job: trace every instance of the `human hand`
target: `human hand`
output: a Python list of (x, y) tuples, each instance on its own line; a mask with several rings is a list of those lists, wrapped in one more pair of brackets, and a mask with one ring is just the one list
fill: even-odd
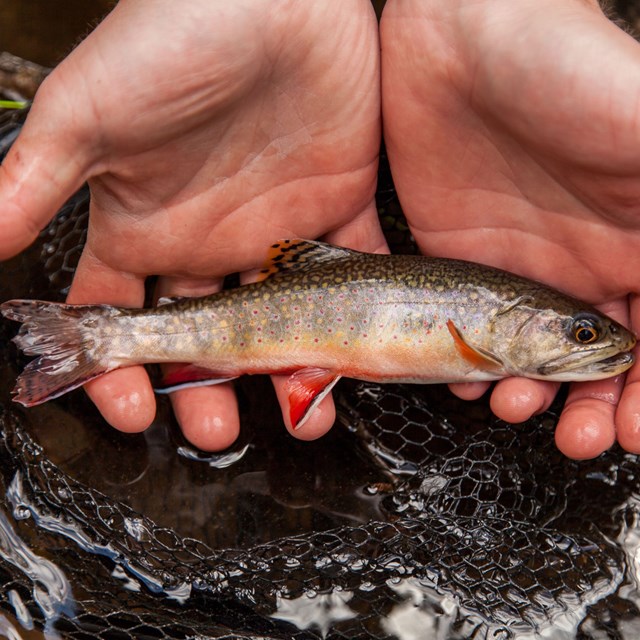
[[(159, 275), (158, 296), (205, 295), (218, 290), (226, 273), (254, 270), (265, 258), (265, 246), (284, 237), (320, 237), (361, 250), (378, 251), (385, 248), (374, 205), (379, 135), (378, 39), (375, 16), (368, 0), (335, 0), (324, 3), (274, 3), (266, 0), (222, 1), (122, 0), (104, 22), (51, 74), (39, 91), (22, 132), (0, 169), (0, 260), (26, 248), (63, 202), (88, 178), (92, 193), (88, 238), (67, 300), (73, 303), (99, 302), (131, 307), (142, 306), (146, 276)], [(201, 449), (222, 449), (235, 439), (240, 425), (232, 386), (187, 389), (171, 395), (175, 413), (187, 438)], [(155, 400), (149, 380), (142, 366), (113, 372), (86, 385), (87, 391), (107, 420), (122, 431), (146, 429), (155, 415)], [(296, 435), (307, 440), (320, 436), (333, 424), (333, 402), (327, 397)], [(283, 378), (274, 380), (289, 428)]]
[[(396, 187), (404, 210), (421, 250), (427, 254), (464, 258), (504, 268), (547, 283), (593, 303), (626, 325), (640, 331), (640, 180), (640, 138), (637, 97), (640, 92), (640, 46), (605, 17), (594, 0), (525, 0), (515, 3), (486, 0), (470, 3), (457, 0), (388, 0), (381, 22), (383, 115), (387, 148)], [(572, 385), (556, 431), (556, 443), (566, 455), (576, 458), (593, 458), (618, 440), (627, 451), (640, 452), (640, 363), (624, 377)], [(509, 422), (520, 422), (549, 407), (559, 385), (510, 377), (496, 385), (490, 401), (495, 414)], [(468, 398), (480, 396), (488, 384), (453, 385), (456, 394)]]

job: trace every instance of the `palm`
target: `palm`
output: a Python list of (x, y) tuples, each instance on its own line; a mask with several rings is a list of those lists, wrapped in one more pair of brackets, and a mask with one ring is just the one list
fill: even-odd
[[(61, 65), (43, 87), (24, 132), (3, 169), (5, 184), (10, 174), (19, 172), (33, 140), (41, 152), (45, 118), (61, 118), (56, 124), (70, 139), (51, 134), (58, 160), (46, 159), (51, 166), (62, 166), (68, 173), (51, 180), (47, 211), (31, 202), (16, 212), (34, 218), (33, 228), (53, 213), (55, 202), (89, 176), (93, 192), (88, 240), (69, 297), (71, 302), (99, 301), (129, 306), (142, 305), (146, 275), (163, 275), (159, 287), (163, 295), (201, 295), (217, 290), (225, 274), (259, 267), (269, 243), (286, 236), (328, 237), (369, 251), (382, 248), (373, 203), (379, 141), (379, 102), (376, 21), (366, 0), (329, 3), (298, 3), (279, 13), (269, 1), (234, 3), (194, 0), (185, 11), (173, 2), (121, 2), (103, 24)], [(175, 395), (173, 406), (189, 438), (204, 448), (221, 448), (233, 440), (237, 431), (237, 415), (230, 388), (191, 389)], [(91, 396), (111, 423), (131, 431), (148, 425), (155, 406), (148, 379), (140, 368), (119, 371), (87, 386)], [(326, 406), (304, 436), (313, 437), (331, 425)]]
[[(539, 3), (519, 3), (511, 7), (492, 0), (476, 3), (400, 1), (389, 5), (383, 18), (383, 107), (390, 160), (401, 201), (423, 252), (465, 258), (499, 266), (549, 283), (598, 304), (638, 330), (640, 319), (635, 298), (630, 305), (627, 296), (636, 292), (640, 252), (638, 129), (635, 120), (637, 88), (628, 86), (639, 76), (640, 48), (594, 8), (581, 4), (540, 8)], [(614, 434), (614, 411), (622, 389), (622, 380), (575, 385), (558, 429), (557, 440), (567, 454), (579, 457), (594, 455), (610, 444)], [(504, 418), (517, 421), (548, 405), (556, 387), (510, 379), (498, 385), (491, 401), (496, 411)], [(633, 400), (632, 385), (640, 372), (631, 372), (617, 416), (618, 438), (629, 449), (640, 450), (634, 419), (640, 412), (640, 400)], [(421, 42), (429, 42), (419, 72), (405, 61)], [(459, 389), (464, 394), (479, 390)]]

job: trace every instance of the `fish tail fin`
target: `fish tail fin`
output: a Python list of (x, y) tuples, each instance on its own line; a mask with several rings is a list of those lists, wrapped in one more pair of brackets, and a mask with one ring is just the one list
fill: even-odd
[(14, 341), (25, 354), (39, 356), (29, 363), (18, 378), (13, 400), (27, 407), (38, 405), (74, 389), (114, 368), (96, 356), (99, 339), (86, 319), (90, 311), (105, 311), (106, 307), (98, 305), (71, 305), (30, 300), (11, 300), (0, 305), (0, 311), (4, 317), (23, 323)]

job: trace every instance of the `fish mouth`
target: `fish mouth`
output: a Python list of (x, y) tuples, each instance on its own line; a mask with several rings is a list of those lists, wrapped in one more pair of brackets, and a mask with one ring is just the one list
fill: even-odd
[(635, 363), (635, 356), (629, 351), (616, 351), (611, 355), (611, 348), (603, 348), (587, 352), (583, 351), (569, 354), (550, 361), (539, 367), (537, 373), (544, 379), (562, 382), (567, 381), (579, 381), (598, 380), (617, 375), (626, 371)]

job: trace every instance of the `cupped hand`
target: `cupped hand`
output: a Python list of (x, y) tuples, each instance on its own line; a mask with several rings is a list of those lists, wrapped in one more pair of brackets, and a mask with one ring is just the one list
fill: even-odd
[[(415, 237), (424, 253), (469, 259), (501, 267), (544, 282), (593, 303), (634, 330), (640, 332), (640, 133), (638, 96), (640, 92), (640, 45), (609, 21), (594, 2), (583, 0), (521, 0), (512, 4), (496, 0), (388, 0), (381, 23), (383, 117), (386, 142), (396, 188)], [(617, 440), (629, 451), (640, 452), (640, 364), (636, 364), (626, 377), (573, 385), (555, 432), (560, 450), (575, 458), (595, 457)], [(548, 407), (558, 388), (555, 384), (512, 378), (497, 383), (490, 400), (496, 415), (517, 423)], [(454, 390), (463, 397), (474, 397), (487, 390), (485, 385), (457, 385)]]
[[(373, 202), (379, 145), (379, 70), (376, 20), (368, 0), (332, 0), (325, 3), (204, 0), (122, 0), (98, 28), (59, 65), (40, 88), (24, 128), (0, 170), (0, 260), (25, 248), (69, 196), (88, 178), (92, 193), (88, 238), (68, 298), (72, 303), (97, 302), (133, 307), (143, 304), (146, 277), (159, 275), (159, 295), (204, 295), (219, 290), (224, 275), (259, 268), (269, 244), (286, 236), (321, 237), (362, 250), (385, 250)], [(186, 389), (171, 395), (175, 412), (187, 438), (203, 449), (221, 449), (236, 439), (239, 413), (231, 386)], [(85, 387), (106, 419), (120, 430), (135, 431), (148, 427), (155, 413), (155, 399), (144, 368), (133, 367), (108, 374)], [(321, 435), (333, 422), (333, 403), (327, 398), (296, 435), (309, 439)], [(274, 380), (287, 417), (282, 380)]]

